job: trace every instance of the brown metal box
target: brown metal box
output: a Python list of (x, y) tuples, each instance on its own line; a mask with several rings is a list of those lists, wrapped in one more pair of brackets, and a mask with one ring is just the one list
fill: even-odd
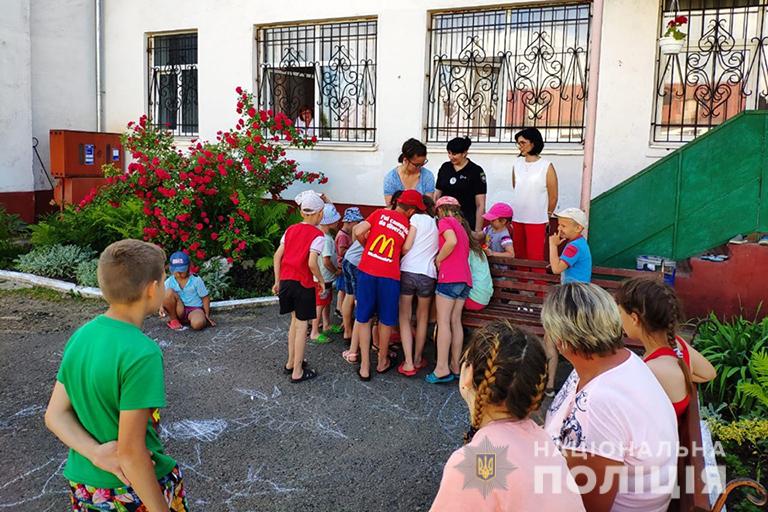
[(103, 177), (102, 166), (108, 163), (113, 163), (122, 169), (124, 160), (123, 150), (120, 141), (120, 134), (114, 133), (91, 132), (70, 130), (50, 130), (50, 150), (51, 172), (54, 177)]
[(78, 177), (76, 178), (59, 178), (54, 193), (55, 202), (60, 205), (65, 204), (71, 204), (78, 205), (93, 188), (99, 188), (106, 183), (106, 178), (97, 177), (93, 178), (87, 177)]

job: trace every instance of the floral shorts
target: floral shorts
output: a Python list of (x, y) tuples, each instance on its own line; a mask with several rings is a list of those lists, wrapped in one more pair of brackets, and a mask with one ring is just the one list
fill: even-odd
[[(94, 511), (141, 512), (146, 512), (146, 508), (134, 490), (130, 487), (123, 487), (111, 489), (101, 489), (70, 481), (70, 498), (73, 512)], [(172, 512), (188, 512), (189, 510), (185, 496), (183, 481), (180, 469), (176, 466), (170, 473), (159, 480), (160, 487)]]

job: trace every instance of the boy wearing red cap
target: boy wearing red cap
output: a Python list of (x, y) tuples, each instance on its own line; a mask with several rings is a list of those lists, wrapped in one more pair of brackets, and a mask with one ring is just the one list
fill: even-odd
[(366, 220), (355, 226), (353, 233), (356, 239), (365, 247), (359, 266), (359, 273), (357, 281), (355, 320), (358, 326), (361, 355), (361, 365), (358, 375), (364, 381), (370, 380), (370, 341), (371, 333), (369, 323), (374, 313), (378, 313), (379, 323), (379, 345), (377, 373), (385, 373), (394, 366), (388, 355), (388, 348), (392, 327), (399, 324), (398, 309), (400, 290), (400, 258), (403, 246), (410, 229), (410, 217), (417, 211), (424, 211), (425, 207), (421, 194), (414, 190), (405, 190), (397, 200), (394, 210), (380, 209), (373, 212)]

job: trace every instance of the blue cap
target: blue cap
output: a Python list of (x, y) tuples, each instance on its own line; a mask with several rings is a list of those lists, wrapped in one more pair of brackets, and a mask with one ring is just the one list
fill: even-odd
[(345, 210), (343, 218), (343, 222), (360, 222), (364, 220), (364, 218), (361, 213), (359, 207), (350, 207)]
[(190, 262), (189, 256), (185, 253), (180, 251), (172, 254), (170, 258), (170, 272), (184, 272), (188, 271)]
[(335, 206), (330, 203), (324, 205), (323, 213), (323, 217), (320, 224), (324, 225), (328, 225), (336, 223), (341, 217), (338, 212)]

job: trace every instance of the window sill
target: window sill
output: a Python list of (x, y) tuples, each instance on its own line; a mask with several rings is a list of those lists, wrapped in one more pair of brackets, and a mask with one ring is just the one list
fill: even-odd
[(292, 151), (333, 151), (356, 152), (376, 152), (379, 148), (378, 144), (362, 143), (357, 144), (351, 143), (342, 143), (318, 142), (313, 148), (285, 148)]
[[(512, 143), (487, 144), (477, 143), (473, 143), (469, 150), (469, 154), (510, 155), (518, 156), (519, 152), (518, 148)], [(543, 156), (550, 156), (554, 155), (561, 156), (584, 156), (584, 148), (582, 144), (552, 144), (545, 145)], [(446, 152), (446, 146), (442, 143), (427, 143), (428, 152)]]
[(674, 151), (686, 145), (686, 142), (679, 143), (650, 143), (646, 152), (646, 157), (657, 158), (662, 158), (668, 155)]

